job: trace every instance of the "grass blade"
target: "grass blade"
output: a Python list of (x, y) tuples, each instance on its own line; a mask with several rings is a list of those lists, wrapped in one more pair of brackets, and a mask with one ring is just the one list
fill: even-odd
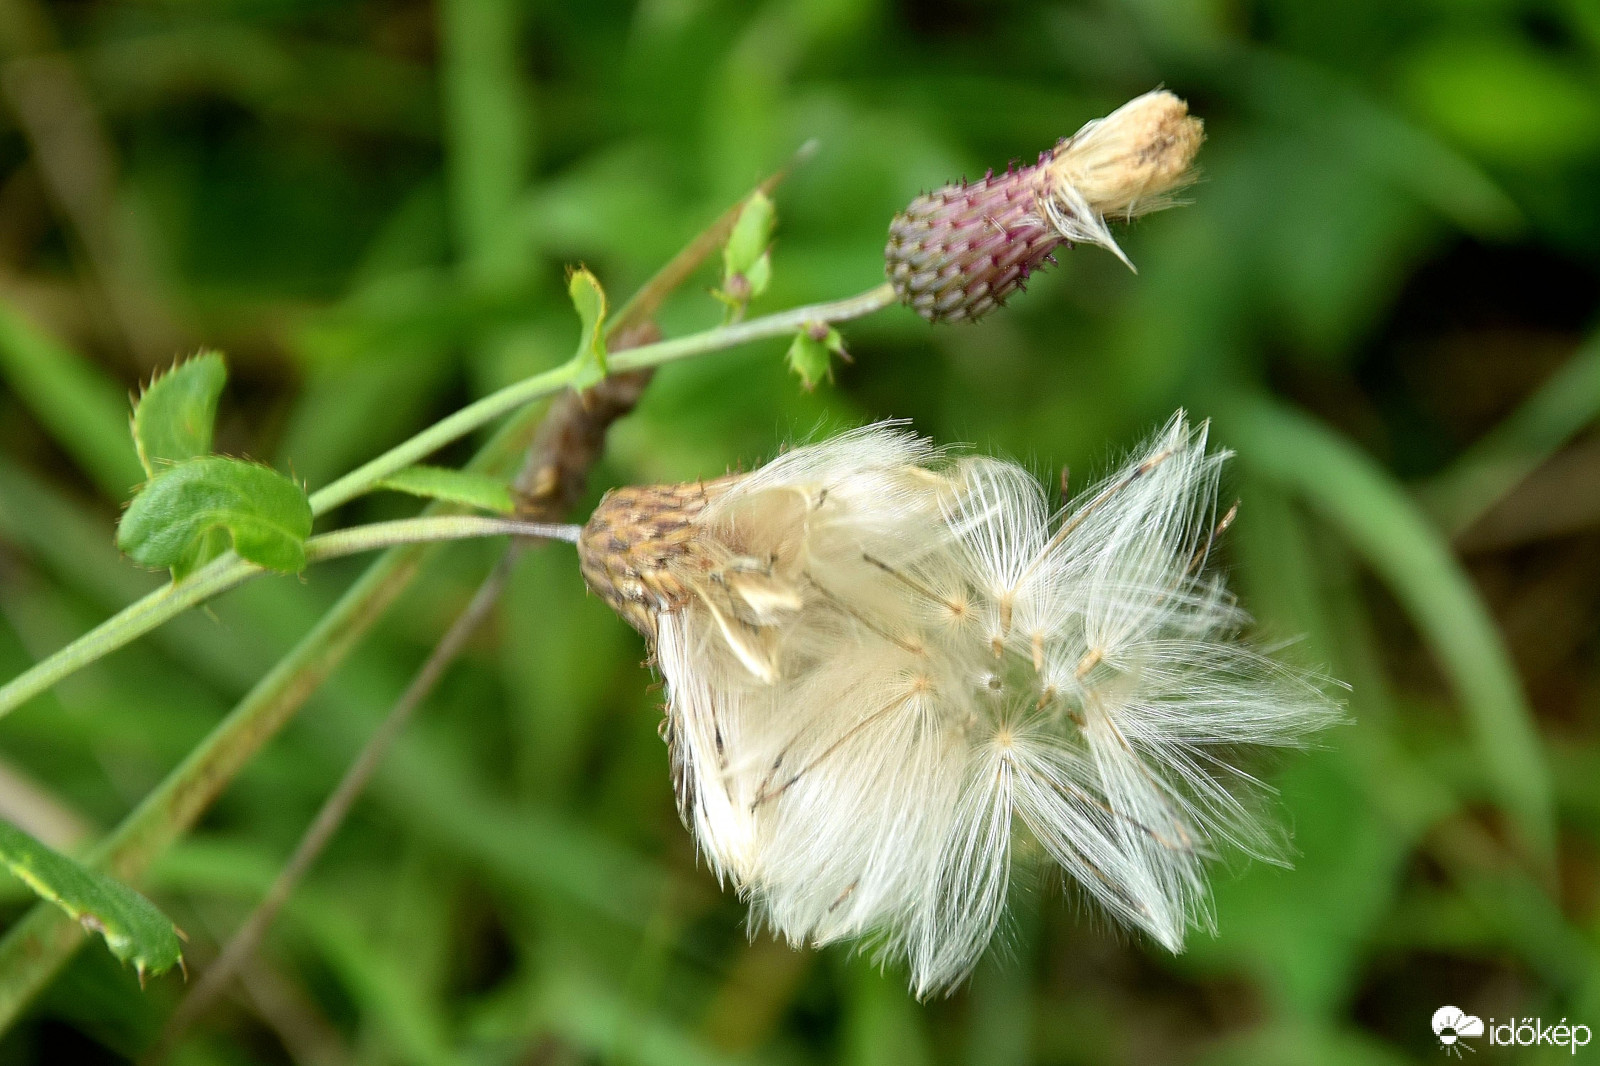
[(127, 427), (128, 411), (126, 399), (91, 363), (44, 333), (11, 307), (0, 305), (0, 373), (41, 423), (111, 499), (120, 501), (145, 478)]
[(1595, 335), (1557, 372), (1494, 429), (1465, 452), (1456, 463), (1423, 489), (1424, 501), (1451, 536), (1464, 532), (1572, 437), (1600, 417), (1600, 335)]
[(1301, 496), (1340, 532), (1389, 587), (1409, 613), (1460, 696), (1494, 797), (1512, 817), (1533, 853), (1548, 865), (1554, 853), (1554, 806), (1552, 778), (1521, 682), (1495, 625), (1471, 581), (1442, 538), (1396, 481), (1355, 447), (1303, 415), (1257, 398), (1226, 406), (1221, 421), (1244, 462)]

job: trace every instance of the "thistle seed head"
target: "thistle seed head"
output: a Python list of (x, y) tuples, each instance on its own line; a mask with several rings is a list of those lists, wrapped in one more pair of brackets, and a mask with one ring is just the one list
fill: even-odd
[(1105, 247), (1133, 268), (1108, 228), (1107, 219), (1126, 220), (1175, 205), (1171, 194), (1192, 180), (1192, 162), (1204, 138), (1202, 122), (1188, 115), (1186, 103), (1169, 92), (1158, 90), (1140, 96), (1104, 118), (1091, 121), (1030, 165), (945, 187), (917, 198), (891, 222), (885, 272), (905, 303), (931, 322), (975, 320), (1002, 303), (1063, 244), (1088, 243)]
[(1053, 515), (1042, 486), (1020, 466), (987, 458), (950, 455), (896, 426), (874, 426), (789, 452), (756, 472), (701, 484), (617, 490), (602, 503), (580, 541), (585, 576), (596, 591), (651, 638), (668, 690), (665, 727), (681, 813), (713, 870), (750, 900), (755, 917), (795, 943), (860, 938), (909, 963), (918, 994), (949, 989), (969, 974), (1000, 925), (1015, 866), (1053, 863), (1117, 919), (1180, 951), (1188, 927), (1210, 925), (1205, 861), (1228, 846), (1268, 858), (1279, 856), (1279, 833), (1255, 810), (1264, 788), (1234, 763), (1241, 748), (1292, 746), (1337, 716), (1320, 686), (1242, 639), (1243, 616), (1205, 562), (1216, 530), (1215, 485), (1225, 456), (1206, 449), (1206, 431), (1177, 416), (1117, 473)]

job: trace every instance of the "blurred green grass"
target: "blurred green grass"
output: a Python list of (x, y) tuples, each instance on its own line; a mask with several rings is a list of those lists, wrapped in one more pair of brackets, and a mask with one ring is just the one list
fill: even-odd
[[(282, 921), (239, 998), (213, 1011), (176, 1062), (1391, 1063), (1438, 1055), (1426, 1021), (1437, 1006), (1600, 1025), (1600, 749), (1600, 460), (1593, 341), (1600, 259), (1600, 14), (1580, 0), (993, 3), (729, 2), (527, 5), (502, 0), (11, 3), (0, 36), (0, 677), (55, 649), (152, 585), (113, 550), (112, 525), (138, 475), (119, 397), (182, 352), (223, 347), (235, 372), (217, 438), (222, 450), (269, 460), (319, 485), (476, 395), (565, 359), (575, 338), (562, 267), (586, 262), (618, 300), (753, 182), (813, 136), (822, 150), (780, 189), (774, 286), (755, 311), (852, 293), (878, 282), (886, 221), (916, 192), (1033, 152), (1158, 82), (1188, 98), (1211, 134), (1191, 206), (1137, 224), (1125, 240), (1138, 277), (1095, 249), (1070, 253), (1006, 311), (973, 328), (932, 328), (896, 309), (845, 330), (857, 363), (809, 395), (786, 373), (776, 342), (667, 368), (614, 436), (594, 487), (748, 468), (788, 440), (889, 415), (1084, 480), (1181, 404), (1241, 451), (1233, 488), (1244, 504), (1226, 551), (1246, 603), (1265, 629), (1349, 684), (1352, 723), (1273, 772), (1299, 847), (1296, 870), (1227, 870), (1216, 887), (1220, 934), (1176, 959), (1108, 929), (1050, 884), (1024, 897), (1005, 949), (954, 999), (922, 1005), (845, 949), (798, 953), (744, 933), (742, 909), (708, 878), (674, 816), (642, 645), (584, 588), (559, 546), (526, 557), (495, 620), (443, 684)], [(297, 581), (256, 583), (102, 661), (0, 724), (3, 813), (97, 834), (116, 824), (336, 599), (360, 565), (336, 563)], [(146, 886), (189, 933), (201, 964), (256, 901), (342, 768), (491, 564), (483, 545), (446, 551)], [(5, 1061), (120, 1061), (140, 1053), (182, 991), (174, 979), (141, 990), (103, 951), (84, 950), (0, 1050)], [(709, 273), (660, 315), (669, 336), (717, 320)], [(391, 517), (414, 504), (374, 497), (348, 517)]]

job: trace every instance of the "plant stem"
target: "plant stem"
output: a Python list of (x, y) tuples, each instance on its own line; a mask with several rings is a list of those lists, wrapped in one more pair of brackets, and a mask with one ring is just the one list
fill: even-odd
[[(425, 544), (406, 544), (385, 551), (301, 640), (167, 776), (87, 858), (96, 867), (125, 880), (135, 879), (192, 825), (267, 740), (279, 731), (408, 585), (431, 547)], [(35, 905), (0, 938), (0, 1032), (4, 1032), (83, 940), (85, 931), (52, 906)], [(489, 471), (499, 469), (526, 444), (527, 420), (515, 420), (487, 442), (472, 466)]]
[(146, 595), (79, 638), (22, 673), (0, 688), (0, 716), (7, 714), (16, 707), (87, 665), (119, 648), (191, 607), (241, 584), (260, 570), (229, 552), (199, 569), (181, 582), (168, 584)]
[(500, 560), (430, 655), (418, 673), (341, 778), (259, 904), (229, 940), (168, 1019), (154, 1050), (145, 1057), (146, 1062), (163, 1062), (185, 1032), (248, 963), (266, 933), (371, 780), (393, 743), (463, 648), (493, 610), (520, 554), (514, 544)]
[[(0, 687), (0, 717), (90, 663), (128, 643), (176, 615), (263, 572), (229, 552), (180, 582), (156, 590)], [(473, 403), (311, 495), (312, 510), (319, 515), (367, 491), (379, 481), (499, 417), (572, 384), (581, 368), (568, 364), (512, 384)], [(650, 367), (767, 338), (782, 336), (813, 322), (836, 322), (862, 317), (893, 304), (897, 298), (891, 285), (885, 284), (852, 297), (802, 307), (737, 324), (615, 353), (608, 362), (611, 373)], [(325, 534), (307, 540), (308, 560), (410, 542), (399, 539), (336, 551), (343, 537), (380, 537), (371, 526)], [(434, 536), (429, 539), (456, 539), (516, 531), (478, 526), (476, 532)]]
[(504, 518), (475, 515), (434, 515), (362, 525), (312, 537), (305, 543), (308, 563), (406, 544), (428, 543), (498, 536), (519, 536), (575, 542), (581, 527), (574, 525), (528, 522)]
[[(0, 688), (0, 717), (70, 674), (149, 631), (191, 607), (269, 571), (229, 552), (178, 583), (164, 586), (140, 600)], [(526, 522), (476, 515), (445, 515), (375, 523), (310, 537), (305, 544), (307, 564), (401, 545), (511, 535), (575, 541), (578, 527)]]
[[(579, 363), (568, 363), (505, 387), (478, 400), (309, 496), (313, 513), (320, 515), (362, 494), (378, 482), (503, 415), (571, 385), (585, 368)], [(837, 322), (863, 317), (894, 304), (898, 298), (888, 283), (851, 297), (797, 308), (745, 322), (615, 353), (609, 360), (609, 372), (652, 367), (701, 354), (791, 333), (813, 322)]]

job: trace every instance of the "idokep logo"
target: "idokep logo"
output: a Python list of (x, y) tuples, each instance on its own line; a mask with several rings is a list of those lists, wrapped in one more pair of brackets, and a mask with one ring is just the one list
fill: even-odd
[(1465, 1038), (1481, 1037), (1485, 1031), (1485, 1025), (1481, 1018), (1467, 1014), (1456, 1007), (1446, 1005), (1436, 1010), (1431, 1019), (1432, 1029), (1439, 1041), (1441, 1050), (1462, 1058), (1462, 1051), (1477, 1051), (1472, 1046), (1460, 1042)]
[(1547, 1025), (1539, 1018), (1514, 1018), (1502, 1023), (1491, 1017), (1486, 1025), (1480, 1017), (1467, 1014), (1455, 1006), (1442, 1006), (1432, 1015), (1431, 1026), (1442, 1051), (1460, 1058), (1463, 1051), (1474, 1052), (1478, 1049), (1463, 1041), (1487, 1036), (1489, 1047), (1524, 1047), (1545, 1046), (1566, 1048), (1573, 1055), (1592, 1041), (1592, 1029), (1586, 1024), (1571, 1025), (1564, 1018), (1556, 1024)]

